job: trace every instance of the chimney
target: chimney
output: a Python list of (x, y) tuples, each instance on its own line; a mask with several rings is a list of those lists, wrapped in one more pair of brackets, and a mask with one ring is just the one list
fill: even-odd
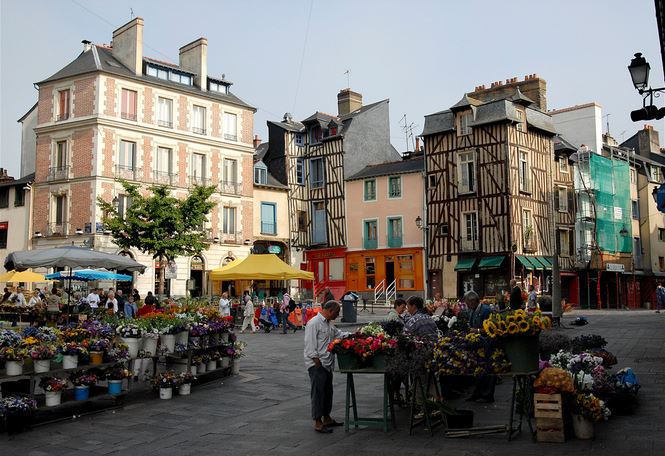
[(112, 51), (113, 56), (137, 75), (142, 75), (143, 69), (143, 30), (144, 22), (142, 18), (137, 17), (113, 32)]
[(254, 139), (253, 140), (253, 145), (254, 149), (258, 148), (258, 147), (262, 142), (258, 135), (255, 135)]
[(83, 47), (83, 51), (86, 52), (90, 50), (91, 48), (91, 41), (87, 40), (82, 40)]
[(415, 139), (415, 152), (419, 152), (420, 150), (420, 139), (421, 138), (417, 137)]
[(537, 74), (531, 74), (525, 76), (523, 81), (518, 81), (517, 78), (506, 79), (505, 84), (500, 81), (492, 82), (490, 88), (485, 88), (485, 86), (477, 86), (473, 92), (468, 95), (481, 101), (486, 102), (507, 98), (515, 94), (515, 90), (519, 88), (522, 94), (534, 101), (536, 106), (543, 111), (547, 112), (546, 97), (546, 80), (538, 78)]
[(338, 115), (341, 116), (348, 114), (362, 107), (362, 95), (359, 93), (351, 91), (349, 88), (340, 90), (337, 96), (338, 100)]
[(638, 144), (636, 152), (640, 155), (648, 157), (650, 153), (656, 154), (661, 153), (661, 149), (659, 139), (659, 135), (658, 131), (654, 129), (652, 125), (648, 124), (645, 124), (643, 129), (638, 132)]
[(195, 73), (194, 84), (203, 91), (207, 91), (207, 78), (208, 74), (207, 69), (207, 39), (202, 37), (180, 48), (179, 53), (179, 65), (183, 70)]

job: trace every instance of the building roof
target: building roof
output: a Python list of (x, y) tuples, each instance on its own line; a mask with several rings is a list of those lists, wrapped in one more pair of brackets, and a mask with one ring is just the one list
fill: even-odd
[(366, 105), (362, 106), (362, 107), (344, 115), (339, 116), (339, 120), (344, 121), (350, 119), (366, 112), (374, 108), (383, 103), (388, 103), (390, 99), (385, 99)]
[(266, 143), (262, 143), (256, 148), (254, 156), (254, 162), (261, 161), (262, 161), (266, 153), (268, 152), (269, 148), (269, 143), (265, 142)]
[[(217, 99), (219, 101), (244, 107), (256, 111), (255, 108), (231, 93), (224, 93), (209, 91), (202, 91), (196, 87), (165, 80), (143, 74), (138, 76), (113, 56), (111, 48), (92, 44), (89, 49), (84, 51), (74, 60), (51, 76), (37, 83), (39, 85), (59, 80), (96, 72), (101, 72), (162, 86), (200, 96)], [(146, 57), (144, 57), (144, 61), (175, 69), (184, 73), (195, 74), (184, 70), (173, 64)]]
[(407, 174), (421, 172), (424, 170), (424, 156), (420, 155), (416, 157), (393, 162), (388, 162), (375, 165), (369, 165), (357, 173), (347, 178), (346, 181), (357, 180), (388, 175)]
[(312, 122), (317, 121), (322, 125), (326, 125), (332, 120), (336, 119), (336, 116), (322, 112), (317, 111), (313, 114), (302, 121), (303, 124)]
[(255, 165), (259, 163), (259, 162), (265, 166), (266, 166), (266, 176), (267, 174), (266, 184), (258, 184), (253, 179), (253, 185), (256, 187), (271, 188), (283, 190), (288, 190), (289, 188), (288, 186), (281, 183), (267, 170), (267, 166), (263, 162), (262, 160), (255, 160)]
[(477, 106), (483, 103), (481, 101), (470, 97), (466, 94), (465, 93), (461, 100), (451, 107), (450, 110), (453, 110), (466, 108), (472, 106)]
[(0, 182), (0, 187), (10, 187), (33, 182), (35, 177), (35, 173), (31, 173), (31, 174), (25, 176), (19, 179), (10, 180), (8, 181)]
[(22, 117), (17, 120), (18, 123), (20, 123), (24, 121), (37, 107), (38, 106), (38, 102), (36, 102)]

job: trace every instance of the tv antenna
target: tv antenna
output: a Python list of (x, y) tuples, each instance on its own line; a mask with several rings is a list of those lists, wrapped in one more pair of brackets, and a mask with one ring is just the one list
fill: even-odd
[(610, 129), (609, 116), (612, 114), (607, 114), (604, 116), (606, 119), (606, 127), (607, 131), (606, 132), (608, 136), (612, 136), (610, 134)]
[(350, 88), (350, 69), (348, 69), (343, 73), (346, 75), (347, 81), (347, 88)]
[(413, 122), (409, 123), (406, 114), (404, 114), (400, 121), (400, 125), (405, 134), (406, 150), (409, 151), (410, 149), (410, 145), (412, 145), (415, 150), (413, 131), (418, 125)]
[(135, 15), (134, 16), (133, 8), (130, 7), (130, 19), (133, 19)]

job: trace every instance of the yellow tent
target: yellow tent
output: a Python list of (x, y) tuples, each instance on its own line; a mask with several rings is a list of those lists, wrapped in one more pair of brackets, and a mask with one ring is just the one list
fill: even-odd
[(26, 283), (45, 282), (50, 282), (42, 275), (28, 270), (19, 272), (12, 270), (0, 275), (0, 282), (8, 282), (17, 283), (22, 282)]
[(210, 280), (284, 280), (295, 279), (314, 280), (313, 273), (294, 268), (284, 262), (274, 254), (251, 254), (243, 260), (236, 260), (221, 268), (211, 271), (209, 275)]

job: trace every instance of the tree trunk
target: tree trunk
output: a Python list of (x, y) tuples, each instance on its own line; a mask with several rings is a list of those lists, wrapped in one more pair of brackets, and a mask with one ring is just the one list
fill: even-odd
[(164, 295), (165, 275), (165, 266), (162, 255), (159, 255), (159, 261), (160, 267), (159, 274), (159, 278), (158, 293), (160, 301), (164, 299)]

